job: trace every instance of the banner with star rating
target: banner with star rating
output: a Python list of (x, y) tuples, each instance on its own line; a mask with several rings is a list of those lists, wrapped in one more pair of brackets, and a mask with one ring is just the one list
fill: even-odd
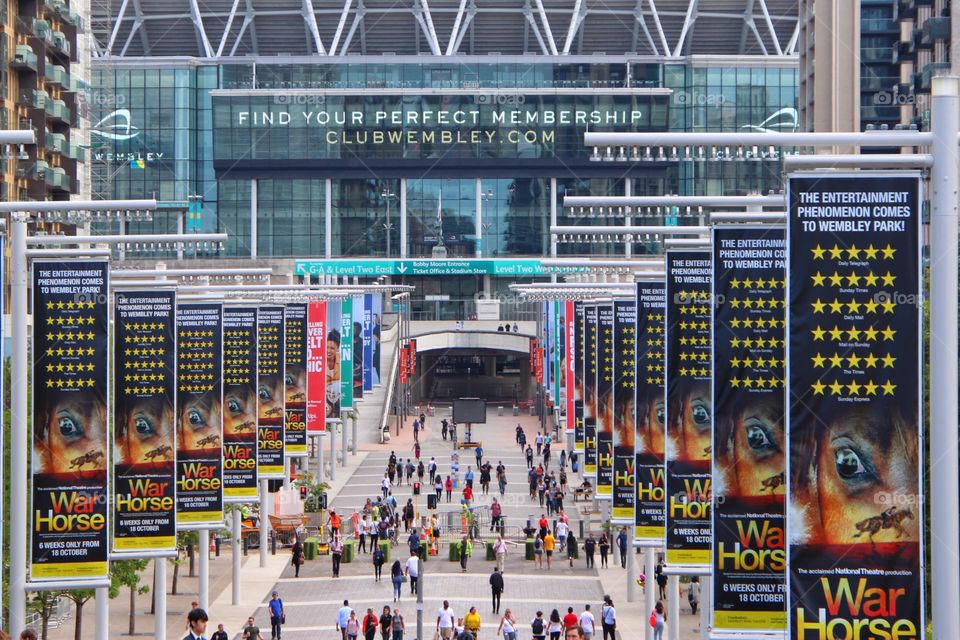
[(223, 310), (224, 392), (224, 497), (226, 502), (248, 502), (256, 499), (258, 490), (257, 449), (257, 307), (241, 307), (227, 306)]
[(713, 448), (713, 629), (731, 634), (784, 633), (786, 625), (784, 506), (786, 460), (784, 363), (786, 314), (785, 307), (786, 247), (783, 227), (746, 225), (713, 228), (713, 380), (712, 401), (714, 409)]
[(636, 300), (619, 300), (614, 302), (613, 361), (613, 485), (612, 521), (615, 525), (634, 526), (635, 474), (635, 446), (636, 418), (634, 410), (636, 323)]
[(285, 443), (285, 456), (290, 457), (303, 457), (307, 456), (306, 427), (307, 395), (306, 377), (307, 365), (307, 303), (287, 304), (285, 311), (285, 366), (284, 375), (285, 411), (284, 431)]
[(710, 252), (673, 250), (666, 253), (666, 431), (665, 454), (666, 502), (666, 564), (702, 569), (704, 574), (709, 573), (712, 541), (711, 500), (712, 401), (710, 391), (712, 367), (711, 362), (711, 299), (712, 262)]
[[(115, 293), (114, 318), (114, 451), (113, 480), (114, 502), (112, 550), (121, 554), (176, 549), (176, 476), (175, 403), (177, 374), (175, 344), (175, 320), (176, 296), (174, 291), (151, 290)], [(155, 347), (163, 347), (163, 353), (157, 355)]]
[(596, 401), (597, 405), (596, 424), (597, 458), (597, 477), (596, 494), (599, 499), (612, 500), (613, 482), (613, 364), (614, 347), (613, 343), (614, 313), (613, 304), (600, 304), (597, 313), (597, 337), (596, 348), (598, 361), (596, 379)]
[(922, 360), (921, 179), (918, 172), (863, 172), (852, 174), (806, 172), (788, 176), (788, 340), (787, 375), (790, 403), (787, 426), (788, 456), (788, 614), (791, 639), (862, 636), (868, 628), (870, 637), (922, 638), (925, 633), (921, 477), (922, 463)]
[(31, 485), (31, 579), (38, 581), (105, 578), (108, 574), (108, 527), (107, 510), (109, 492), (108, 393), (108, 263), (104, 261), (62, 261), (34, 261), (32, 279), (33, 305), (33, 391)]
[[(177, 350), (178, 370), (177, 395), (177, 526), (182, 529), (201, 528), (221, 525), (223, 521), (222, 450), (223, 421), (222, 414), (222, 340), (222, 303), (192, 303), (177, 305)], [(163, 355), (164, 348), (151, 348), (151, 355)]]
[(575, 301), (573, 315), (574, 319), (570, 354), (573, 377), (573, 399), (574, 451), (582, 453), (584, 449), (584, 372), (583, 362), (584, 342), (584, 302)]
[(320, 434), (325, 431), (328, 352), (327, 331), (327, 300), (313, 300), (308, 303), (307, 320), (308, 349), (307, 362), (307, 434)]
[(282, 479), (284, 472), (284, 450), (285, 446), (284, 427), (285, 406), (284, 381), (284, 313), (285, 309), (281, 306), (261, 306), (258, 310), (258, 389), (257, 393), (258, 453), (258, 472), (260, 479)]
[(569, 433), (575, 433), (575, 409), (574, 370), (575, 334), (574, 305), (573, 301), (565, 301), (564, 306), (564, 383), (566, 428)]
[(584, 477), (597, 478), (597, 400), (596, 387), (598, 362), (597, 361), (598, 306), (594, 304), (584, 304), (584, 324), (585, 328), (583, 353), (584, 377), (584, 449), (583, 472)]
[(665, 408), (665, 361), (664, 357), (665, 299), (665, 284), (661, 282), (638, 282), (636, 300), (635, 413), (636, 417), (635, 458), (636, 481), (635, 538), (641, 546), (662, 547), (665, 535), (664, 430)]

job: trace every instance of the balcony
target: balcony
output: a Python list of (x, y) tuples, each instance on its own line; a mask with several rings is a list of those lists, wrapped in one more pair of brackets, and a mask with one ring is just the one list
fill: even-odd
[(35, 72), (38, 70), (38, 58), (29, 45), (23, 44), (17, 44), (14, 57), (10, 62), (11, 67), (19, 69), (29, 69)]
[(52, 45), (52, 32), (49, 21), (37, 18), (30, 19), (19, 16), (16, 20), (16, 27), (18, 33), (28, 34), (38, 38)]
[(950, 17), (931, 17), (924, 22), (922, 28), (922, 36), (924, 44), (931, 45), (937, 41), (950, 39), (951, 31)]
[(935, 62), (926, 65), (922, 71), (920, 82), (920, 88), (923, 93), (929, 93), (932, 78), (941, 74), (942, 71), (949, 71), (950, 67), (950, 63), (944, 62)]
[(64, 33), (59, 31), (53, 31), (52, 40), (53, 47), (68, 57), (70, 56), (71, 50), (70, 42)]
[(894, 4), (894, 20), (898, 21), (908, 19), (912, 19), (916, 18), (917, 13), (915, 1), (911, 0), (900, 0)]
[(71, 179), (69, 175), (67, 175), (64, 169), (60, 167), (54, 167), (49, 169), (45, 172), (44, 181), (47, 186), (59, 190), (69, 192), (71, 191)]
[(66, 89), (69, 89), (70, 83), (70, 75), (63, 66), (47, 63), (45, 66), (45, 71), (44, 75), (49, 83), (56, 84)]
[(68, 148), (67, 155), (70, 158), (80, 162), (86, 162), (86, 152), (84, 148), (76, 144), (71, 143)]
[(45, 146), (48, 151), (54, 152), (62, 154), (67, 154), (69, 150), (69, 145), (64, 134), (47, 132), (45, 136)]
[(70, 24), (79, 30), (82, 30), (83, 24), (81, 16), (75, 11), (68, 6), (61, 0), (54, 0), (55, 10), (62, 20)]
[(22, 90), (19, 95), (18, 100), (19, 104), (37, 109), (43, 109), (47, 104), (49, 97), (46, 91), (38, 90)]
[(54, 120), (58, 120), (67, 124), (71, 124), (71, 112), (64, 101), (57, 99), (46, 99), (45, 111), (49, 117)]
[(889, 64), (891, 59), (891, 48), (885, 47), (878, 47), (876, 48), (861, 48), (861, 62), (866, 63), (878, 63)]
[(899, 41), (894, 44), (891, 60), (893, 64), (900, 64), (906, 62), (914, 62), (916, 58), (916, 53), (913, 49), (912, 42), (906, 41)]
[(39, 180), (43, 180), (46, 174), (49, 169), (49, 165), (44, 161), (38, 161), (34, 163), (25, 162), (18, 165), (16, 171), (17, 178), (24, 179)]
[(866, 35), (875, 34), (882, 34), (886, 33), (895, 34), (899, 34), (899, 25), (891, 19), (864, 19), (860, 21), (861, 33)]

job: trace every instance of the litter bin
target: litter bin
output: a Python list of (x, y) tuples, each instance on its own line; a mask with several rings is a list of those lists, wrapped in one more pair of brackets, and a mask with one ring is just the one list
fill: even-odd
[(518, 406), (514, 404), (513, 409), (513, 416), (519, 416), (520, 411)]
[(525, 559), (531, 561), (535, 560), (534, 541), (531, 537), (525, 540)]
[(487, 542), (485, 546), (486, 546), (486, 561), (496, 561), (496, 556), (492, 542)]
[(384, 560), (385, 564), (391, 564), (391, 544), (389, 540), (378, 540), (378, 545), (381, 550), (384, 554)]
[(449, 546), (449, 560), (453, 562), (460, 562), (460, 547), (461, 543), (458, 541), (452, 541)]
[(504, 409), (502, 405), (500, 406), (498, 406), (497, 413), (498, 416), (502, 417), (504, 414)]
[(318, 541), (316, 537), (311, 537), (304, 540), (303, 551), (305, 560), (310, 561), (314, 560), (316, 558), (318, 546)]
[(356, 544), (354, 540), (348, 540), (343, 543), (342, 560), (343, 563), (350, 563), (354, 560), (356, 549)]
[(535, 414), (535, 408), (533, 404), (532, 404), (528, 407), (529, 415), (530, 416), (534, 416)]

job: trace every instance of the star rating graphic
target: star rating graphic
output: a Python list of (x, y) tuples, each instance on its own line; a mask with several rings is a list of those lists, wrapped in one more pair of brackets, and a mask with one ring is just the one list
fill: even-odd
[(889, 243), (883, 248), (877, 248), (870, 244), (864, 248), (858, 248), (855, 243), (849, 247), (840, 247), (837, 243), (827, 249), (818, 243), (811, 251), (813, 260), (825, 260), (828, 252), (830, 260), (843, 260), (846, 252), (846, 260), (861, 260), (860, 252), (863, 251), (863, 258), (870, 260), (877, 259), (879, 253), (882, 260), (893, 260), (895, 255), (896, 249), (891, 247)]

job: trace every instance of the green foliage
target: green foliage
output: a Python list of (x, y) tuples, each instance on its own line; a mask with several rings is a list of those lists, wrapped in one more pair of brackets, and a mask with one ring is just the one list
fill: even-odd
[(127, 587), (139, 594), (147, 593), (149, 590), (149, 586), (140, 584), (141, 575), (148, 565), (150, 561), (147, 559), (130, 559), (126, 560), (113, 560), (110, 564), (110, 576), (111, 582), (109, 590), (109, 595), (111, 599), (117, 597), (123, 587)]

